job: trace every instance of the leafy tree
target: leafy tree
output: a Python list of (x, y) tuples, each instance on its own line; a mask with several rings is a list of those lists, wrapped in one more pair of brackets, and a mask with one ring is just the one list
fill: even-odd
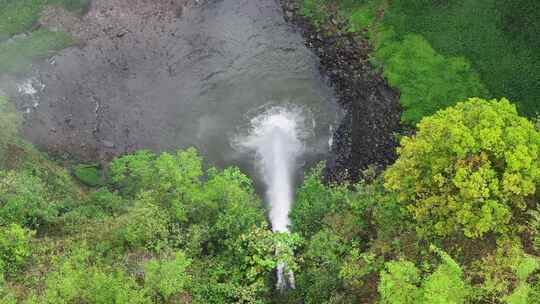
[(297, 280), (298, 288), (302, 293), (306, 303), (320, 303), (324, 301), (328, 301), (341, 287), (342, 283), (338, 275), (342, 265), (344, 257), (349, 247), (339, 235), (328, 229), (323, 229), (314, 235), (309, 241), (301, 257), (301, 269), (297, 274)]
[[(251, 180), (236, 168), (228, 168), (221, 172), (214, 169), (209, 170), (207, 182), (203, 186), (201, 198), (197, 202), (189, 211), (191, 221), (196, 222), (205, 218), (210, 225), (209, 232), (213, 242), (217, 247), (212, 249), (219, 251), (225, 249), (232, 253), (236, 251), (235, 242), (242, 234), (248, 233), (253, 226), (263, 226), (267, 224), (261, 207), (261, 202), (256, 196), (254, 192)], [(216, 214), (214, 218), (210, 217), (212, 214)], [(201, 214), (201, 210), (206, 214)]]
[(346, 185), (325, 185), (322, 181), (321, 174), (323, 166), (320, 164), (306, 175), (303, 183), (297, 191), (295, 203), (289, 216), (291, 220), (292, 230), (299, 233), (303, 238), (308, 238), (324, 227), (324, 220), (326, 216), (342, 207), (347, 206), (349, 192)]
[(385, 172), (385, 186), (398, 194), (398, 200), (408, 208), (425, 230), (432, 229), (439, 235), (447, 235), (461, 230), (468, 237), (479, 237), (490, 231), (505, 232), (509, 230), (508, 224), (512, 218), (512, 212), (526, 208), (526, 199), (534, 194), (540, 178), (540, 134), (529, 120), (518, 116), (515, 106), (505, 99), (487, 101), (476, 97), (423, 119), (419, 125), (417, 135), (403, 138), (398, 150), (399, 160)]

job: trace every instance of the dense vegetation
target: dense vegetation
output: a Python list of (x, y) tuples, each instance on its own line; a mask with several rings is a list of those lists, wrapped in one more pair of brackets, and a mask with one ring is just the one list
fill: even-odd
[(392, 86), (398, 88), (401, 94), (401, 102), (404, 108), (403, 121), (412, 124), (419, 122), (422, 117), (433, 113), (468, 97), (507, 97), (517, 103), (520, 113), (533, 117), (540, 109), (535, 97), (540, 96), (540, 54), (538, 50), (540, 43), (538, 32), (540, 28), (540, 2), (525, 0), (510, 1), (494, 0), (470, 0), (448, 1), (424, 0), (395, 0), (391, 1), (375, 0), (303, 0), (303, 13), (320, 26), (326, 26), (323, 32), (333, 35), (335, 26), (326, 21), (330, 18), (345, 20), (349, 25), (349, 31), (368, 36), (374, 48), (373, 63), (383, 69), (383, 74)]
[[(444, 27), (455, 22), (465, 27), (464, 9), (494, 3), (506, 7), (507, 11), (494, 21), (478, 17), (487, 28), (472, 29), (471, 35), (490, 29), (494, 22), (507, 21), (507, 27), (495, 27), (501, 32), (514, 34), (485, 40), (507, 39), (503, 48), (511, 47), (510, 39), (525, 41), (524, 50), (539, 42), (533, 32), (514, 32), (520, 26), (537, 27), (536, 18), (518, 18), (509, 11), (528, 16), (537, 7), (495, 1), (349, 1), (304, 0), (303, 12), (322, 28), (335, 11), (349, 22), (349, 31), (369, 36), (375, 48), (373, 63), (381, 67), (389, 82), (400, 89), (405, 122), (417, 123), (415, 131), (401, 138), (398, 160), (378, 176), (367, 170), (358, 184), (325, 184), (321, 176), (322, 164), (307, 173), (296, 194), (294, 207), (290, 215), (292, 233), (273, 233), (269, 228), (266, 211), (249, 178), (236, 168), (209, 168), (194, 148), (158, 154), (145, 150), (113, 159), (104, 169), (97, 165), (61, 166), (18, 136), (21, 120), (8, 99), (0, 96), (0, 303), (102, 304), (145, 303), (372, 303), (398, 304), (429, 303), (451, 304), (468, 303), (540, 303), (540, 211), (538, 190), (540, 185), (540, 122), (519, 115), (535, 111), (535, 85), (517, 92), (512, 84), (497, 88), (497, 83), (515, 77), (514, 71), (490, 76), (494, 56), (477, 51), (468, 43), (445, 50), (444, 45), (458, 34)], [(10, 22), (0, 18), (0, 32), (9, 37), (28, 28), (46, 4), (62, 4), (73, 10), (82, 9), (82, 1), (0, 0), (0, 7), (12, 9)], [(275, 291), (275, 268), (282, 262), (296, 274), (296, 288), (284, 294)], [(22, 38), (0, 43), (0, 48), (13, 48), (13, 63), (30, 50), (39, 56), (48, 50), (32, 47), (17, 49), (17, 40), (54, 37), (40, 30)], [(517, 106), (505, 98), (487, 100), (481, 96), (504, 94), (516, 98)], [(532, 55), (524, 65), (532, 70), (524, 84), (535, 77)], [(0, 69), (12, 63), (0, 58)], [(525, 60), (519, 51), (512, 60)], [(430, 18), (446, 21), (436, 26)]]
[[(273, 271), (280, 260), (295, 268), (291, 254), (298, 239), (295, 235), (271, 233), (260, 201), (255, 194), (250, 180), (236, 168), (204, 170), (201, 158), (194, 149), (156, 155), (146, 150), (119, 158), (110, 163), (107, 188), (88, 189), (80, 186), (66, 171), (17, 139), (2, 143), (2, 151), (10, 157), (16, 154), (18, 159), (4, 163), (0, 176), (0, 268), (2, 280), (0, 287), (1, 303), (217, 303), (264, 303), (273, 291)], [(9, 117), (10, 113), (2, 113), (1, 117)]]
[[(540, 133), (533, 123), (517, 114), (515, 106), (505, 99), (488, 101), (474, 97), (422, 120), (415, 135), (403, 137), (398, 160), (381, 176), (364, 175), (371, 180), (354, 185), (323, 184), (321, 176), (322, 165), (312, 169), (298, 190), (291, 216), (293, 234), (276, 234), (271, 232), (260, 200), (255, 193), (250, 179), (235, 168), (204, 170), (201, 156), (193, 149), (157, 155), (147, 150), (117, 158), (109, 164), (107, 177), (94, 188), (86, 188), (73, 179), (70, 174), (15, 136), (18, 119), (7, 105), (0, 116), (7, 132), (0, 149), (5, 160), (0, 171), (0, 298), (3, 303), (296, 303), (301, 299), (306, 303), (356, 303), (360, 302), (403, 303), (540, 303), (540, 261), (536, 254), (540, 246), (540, 210), (536, 191), (540, 183)], [(296, 274), (296, 289), (283, 295), (274, 293), (274, 268), (284, 261)]]

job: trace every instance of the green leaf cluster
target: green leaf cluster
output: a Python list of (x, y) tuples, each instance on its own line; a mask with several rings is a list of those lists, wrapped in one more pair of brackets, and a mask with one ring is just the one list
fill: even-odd
[(513, 212), (526, 209), (526, 199), (533, 195), (540, 180), (540, 134), (529, 120), (518, 116), (515, 106), (505, 99), (489, 101), (477, 98), (473, 98), (423, 119), (418, 125), (418, 132), (413, 136), (403, 138), (398, 153), (400, 158), (385, 172), (385, 186), (398, 194), (398, 200), (410, 210), (421, 227), (441, 235), (447, 235), (457, 232), (462, 232), (468, 237), (480, 237), (489, 232), (509, 232)]
[(11, 224), (7, 226), (0, 226), (0, 278), (4, 273), (11, 276), (15, 275), (28, 261), (31, 255), (31, 250), (30, 243), (35, 234), (35, 233), (16, 224)]
[(381, 303), (386, 304), (419, 304), (423, 303), (450, 304), (468, 303), (469, 296), (471, 295), (471, 289), (468, 283), (463, 279), (463, 273), (459, 265), (447, 254), (438, 248), (432, 247), (432, 250), (438, 254), (443, 262), (436, 268), (434, 272), (424, 277), (419, 269), (412, 262), (404, 260), (392, 261), (386, 263), (385, 270), (381, 272), (380, 277), (379, 292), (381, 296)]

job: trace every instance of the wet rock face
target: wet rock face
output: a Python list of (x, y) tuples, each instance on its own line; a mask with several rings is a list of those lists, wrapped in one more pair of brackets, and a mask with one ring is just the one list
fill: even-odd
[(373, 165), (378, 172), (396, 159), (395, 150), (397, 146), (395, 135), (400, 129), (400, 120), (401, 110), (399, 104), (399, 95), (381, 78), (380, 73), (374, 70), (368, 62), (368, 55), (371, 50), (367, 41), (347, 32), (345, 24), (334, 24), (336, 31), (331, 35), (325, 35), (311, 25), (299, 12), (299, 0), (280, 0), (288, 20), (295, 24), (301, 29), (306, 41), (306, 45), (316, 53), (320, 59), (320, 72), (325, 75), (338, 96), (338, 103), (346, 110), (347, 115), (335, 133), (331, 156), (327, 163), (325, 175), (329, 181), (341, 181), (346, 180), (357, 181), (361, 176), (361, 172)]
[(68, 49), (38, 66), (28, 80), (35, 89), (29, 94), (14, 92), (20, 108), (27, 112), (24, 133), (27, 138), (46, 150), (85, 160), (106, 160), (120, 154), (144, 148), (158, 151), (197, 146), (203, 155), (218, 165), (236, 163), (229, 141), (231, 135), (246, 119), (247, 114), (268, 103), (291, 103), (307, 107), (318, 120), (317, 131), (321, 137), (328, 136), (328, 125), (338, 117), (336, 107), (332, 106), (333, 94), (317, 73), (317, 58), (304, 46), (302, 37), (293, 31), (283, 18), (279, 4), (271, 0), (94, 0), (87, 14), (81, 18), (75, 18), (58, 8), (49, 8), (41, 19), (42, 26), (69, 31), (80, 40), (78, 47)]

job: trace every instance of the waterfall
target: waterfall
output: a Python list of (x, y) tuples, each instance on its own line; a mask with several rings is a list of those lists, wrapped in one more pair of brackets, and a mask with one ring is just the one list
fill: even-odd
[[(305, 152), (303, 141), (306, 135), (304, 123), (305, 119), (301, 110), (295, 108), (291, 109), (283, 107), (273, 107), (252, 119), (251, 121), (249, 134), (237, 140), (240, 146), (254, 152), (256, 156), (256, 164), (266, 187), (266, 198), (270, 207), (269, 216), (273, 232), (288, 232), (289, 220), (288, 216), (293, 201), (294, 187), (294, 175), (299, 158)], [(289, 287), (294, 288), (294, 274), (290, 272), (284, 275), (286, 265), (280, 264), (277, 269), (277, 288), (283, 290)]]

